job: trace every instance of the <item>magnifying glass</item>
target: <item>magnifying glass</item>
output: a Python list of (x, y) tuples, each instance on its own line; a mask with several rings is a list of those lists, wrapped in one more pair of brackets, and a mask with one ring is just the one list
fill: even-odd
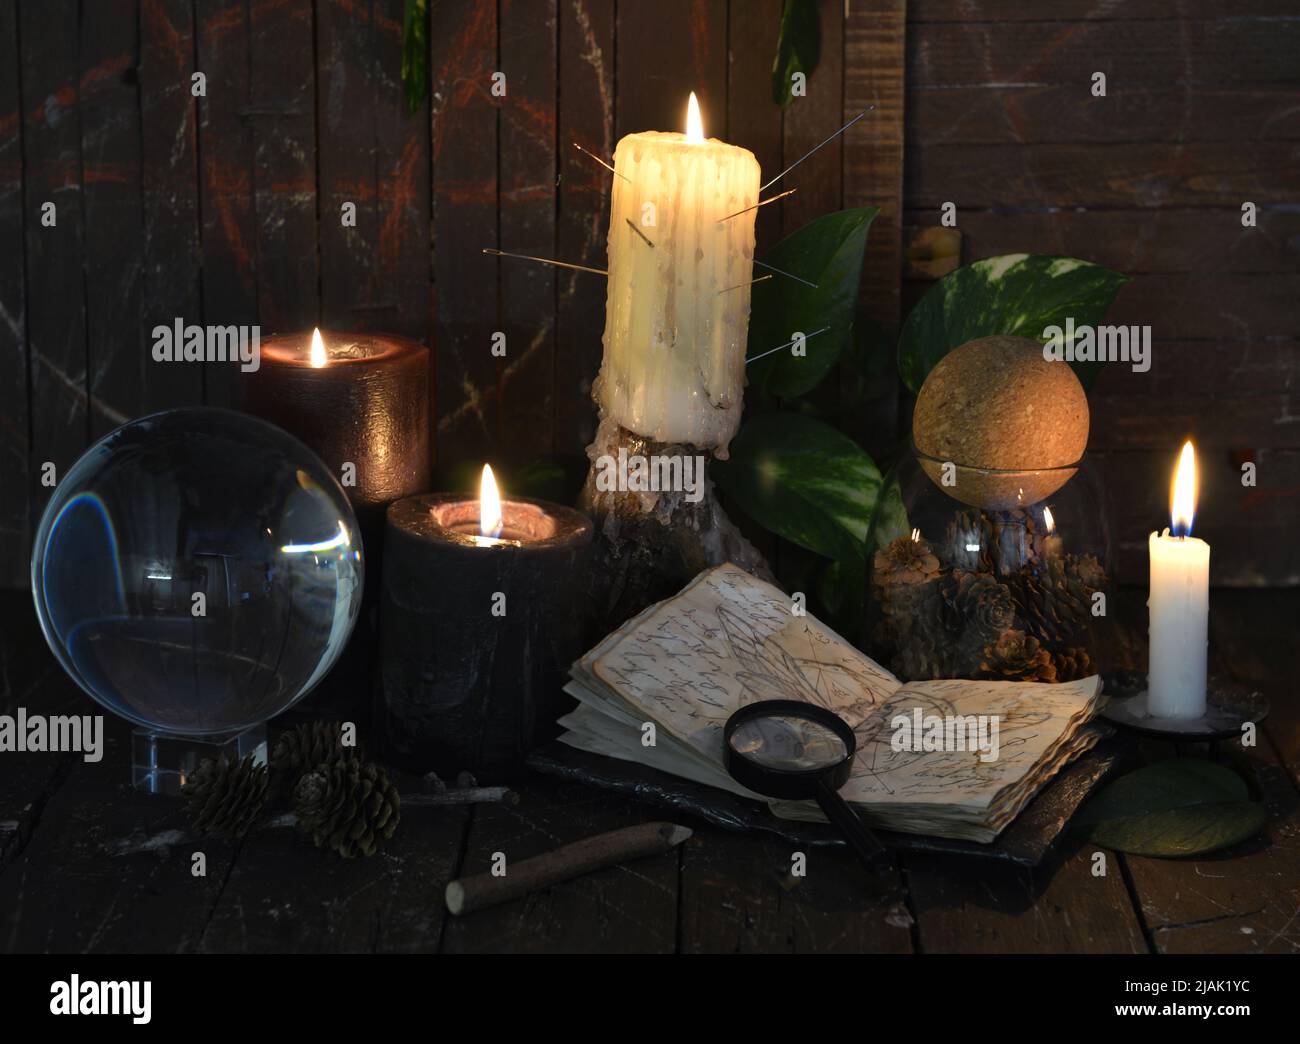
[(885, 850), (838, 793), (850, 776), (857, 740), (849, 725), (832, 712), (814, 704), (792, 700), (768, 700), (745, 705), (730, 716), (723, 729), (725, 764), (729, 774), (746, 788), (769, 797), (788, 799), (815, 799), (831, 823), (840, 831), (867, 870), (875, 870), (874, 860)]

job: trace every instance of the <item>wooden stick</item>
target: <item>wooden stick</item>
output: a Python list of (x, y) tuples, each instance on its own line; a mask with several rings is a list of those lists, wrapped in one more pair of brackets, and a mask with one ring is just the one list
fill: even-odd
[(510, 805), (517, 805), (519, 801), (518, 794), (504, 786), (484, 786), (442, 790), (427, 794), (401, 794), (401, 802), (404, 807), (412, 807), (488, 803), (500, 803)]
[(690, 828), (666, 822), (652, 822), (605, 833), (562, 846), (548, 853), (505, 866), (505, 874), (499, 877), (486, 873), (450, 882), (446, 887), (445, 900), (448, 910), (456, 916), (486, 908), (607, 866), (668, 851), (693, 835)]

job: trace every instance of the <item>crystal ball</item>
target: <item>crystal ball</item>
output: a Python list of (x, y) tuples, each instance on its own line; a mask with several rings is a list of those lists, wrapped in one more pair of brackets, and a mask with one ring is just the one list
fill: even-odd
[(364, 572), (358, 525), (344, 493), (323, 462), (293, 436), (262, 420), (228, 410), (198, 407), (170, 410), (126, 423), (90, 447), (59, 482), (38, 526), (32, 561), (32, 585), (39, 622), (53, 651), (73, 679), (100, 704), (140, 726), (164, 735), (218, 737), (236, 734), (286, 710), (319, 682), (340, 656), (359, 613)]

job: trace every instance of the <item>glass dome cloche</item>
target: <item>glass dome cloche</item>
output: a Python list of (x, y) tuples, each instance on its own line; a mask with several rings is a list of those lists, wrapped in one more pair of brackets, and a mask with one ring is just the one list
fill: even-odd
[(1103, 494), (1085, 457), (1090, 422), (1086, 391), (1068, 363), (1048, 360), (1039, 341), (1017, 336), (993, 335), (969, 341), (944, 355), (927, 375), (917, 395), (910, 449), (884, 482), (866, 546), (876, 549), (868, 562), (867, 650), (905, 680), (948, 677), (1047, 682), (1068, 681), (1103, 672), (1109, 644), (1106, 610), (1112, 561)]
[(177, 792), (200, 758), (222, 754), (265, 758), (265, 721), (289, 708), (323, 678), (342, 652), (359, 612), (364, 570), (357, 524), (345, 495), (327, 468), (307, 447), (277, 427), (236, 411), (196, 407), (170, 410), (128, 422), (94, 444), (64, 475), (38, 524), (32, 563), (32, 585), (37, 614), (47, 641), (69, 675), (101, 705), (138, 726), (133, 743), (133, 782), (143, 790)]
[[(886, 479), (867, 545), (879, 548), (869, 559), (866, 650), (905, 681), (944, 677), (1023, 681), (1069, 681), (1105, 671), (1110, 647), (1106, 601), (1110, 593), (1111, 547), (1100, 488), (1091, 465), (1084, 459), (1062, 468), (1015, 471), (974, 468), (946, 463), (912, 449)], [(969, 504), (957, 492), (983, 489), (988, 495)]]

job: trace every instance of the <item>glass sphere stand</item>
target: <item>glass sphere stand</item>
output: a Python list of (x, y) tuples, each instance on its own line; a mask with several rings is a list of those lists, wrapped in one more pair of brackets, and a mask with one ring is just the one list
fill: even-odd
[(131, 777), (134, 788), (148, 793), (172, 796), (180, 795), (185, 784), (203, 760), (225, 758), (237, 761), (249, 756), (258, 764), (267, 764), (267, 733), (264, 725), (256, 725), (236, 733), (219, 736), (180, 736), (139, 727), (133, 730), (131, 744)]

